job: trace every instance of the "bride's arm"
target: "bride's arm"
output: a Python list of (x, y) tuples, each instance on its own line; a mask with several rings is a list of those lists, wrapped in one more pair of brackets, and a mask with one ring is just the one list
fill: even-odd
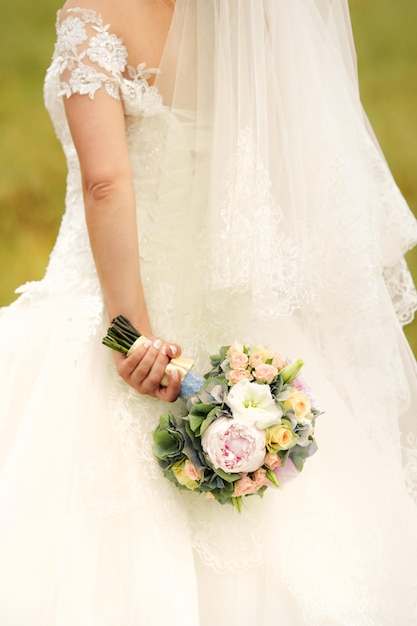
[(169, 401), (177, 398), (181, 382), (173, 375), (167, 388), (161, 388), (160, 383), (169, 358), (179, 354), (179, 348), (168, 343), (158, 341), (153, 335), (147, 311), (140, 272), (135, 199), (133, 180), (125, 132), (125, 122), (121, 100), (112, 99), (103, 89), (99, 89), (92, 100), (87, 95), (73, 94), (65, 102), (67, 118), (80, 163), (87, 224), (93, 255), (110, 320), (118, 314), (124, 314), (144, 334), (152, 338), (152, 342), (137, 349), (130, 357), (126, 358), (119, 354), (115, 355), (119, 373), (126, 381), (141, 393), (157, 396)]
[(102, 90), (98, 90), (93, 99), (75, 94), (65, 101), (66, 114), (80, 162), (86, 219), (92, 250), (110, 320), (118, 314), (126, 315), (144, 334), (152, 334), (144, 297), (140, 273), (134, 188), (129, 157), (126, 146), (123, 109), (120, 101), (111, 98)]

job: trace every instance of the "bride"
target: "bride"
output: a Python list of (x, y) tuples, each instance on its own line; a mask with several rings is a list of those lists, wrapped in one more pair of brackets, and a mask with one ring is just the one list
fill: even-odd
[[(347, 1), (322, 0), (176, 0), (69, 0), (58, 13), (56, 45), (45, 83), (45, 101), (68, 162), (66, 210), (44, 280), (19, 287), (20, 296), (0, 317), (1, 380), (0, 425), (0, 619), (6, 626), (264, 626), (274, 623), (289, 626), (415, 626), (417, 622), (417, 366), (401, 329), (417, 309), (417, 295), (402, 255), (417, 242), (417, 226), (388, 169), (360, 104)], [(305, 362), (305, 373), (324, 412), (317, 420), (318, 451), (295, 480), (258, 498), (246, 498), (242, 514), (191, 492), (183, 494), (165, 479), (152, 454), (152, 432), (169, 401), (174, 412), (182, 413), (179, 372), (173, 369), (166, 387), (160, 385), (168, 362), (183, 352), (202, 374), (209, 369), (209, 355), (233, 341), (264, 345)], [(126, 359), (101, 345), (111, 318), (123, 313), (149, 339)]]

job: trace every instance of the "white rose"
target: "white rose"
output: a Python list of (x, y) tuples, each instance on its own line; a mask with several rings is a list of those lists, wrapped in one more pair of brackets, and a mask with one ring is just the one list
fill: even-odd
[(263, 430), (272, 425), (279, 423), (282, 416), (282, 409), (275, 402), (268, 385), (248, 382), (250, 381), (243, 379), (232, 387), (225, 401), (232, 411), (233, 418), (237, 421), (248, 426), (254, 426), (259, 429)]

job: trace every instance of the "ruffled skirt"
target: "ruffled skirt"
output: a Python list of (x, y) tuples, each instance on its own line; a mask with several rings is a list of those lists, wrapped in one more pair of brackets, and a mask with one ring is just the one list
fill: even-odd
[[(75, 294), (23, 296), (0, 316), (1, 381), (0, 464), (0, 621), (7, 626), (166, 626), (265, 626), (274, 623), (290, 626), (387, 626), (392, 623), (410, 626), (417, 624), (417, 509), (405, 487), (397, 433), (392, 431), (390, 441), (381, 418), (381, 433), (368, 431), (367, 422), (375, 423), (374, 410), (380, 410), (377, 398), (364, 397), (360, 416), (329, 379), (319, 348), (296, 315), (256, 327), (234, 310), (234, 334), (228, 341), (265, 342), (272, 348), (305, 361), (305, 373), (324, 412), (317, 420), (318, 453), (307, 462), (302, 473), (280, 489), (269, 489), (262, 499), (256, 496), (247, 499), (242, 514), (196, 494), (180, 492), (164, 478), (151, 453), (151, 434), (166, 404), (137, 394), (117, 377), (111, 353), (100, 344), (106, 328), (106, 320), (88, 326), (85, 318), (75, 316)], [(179, 332), (184, 351), (195, 357), (201, 373), (207, 368), (209, 354), (227, 340), (208, 321), (200, 330), (206, 347), (186, 337), (186, 322)], [(401, 356), (402, 376), (409, 394), (401, 411), (413, 406), (412, 393), (417, 394), (417, 379), (414, 359), (399, 329), (396, 349)], [(183, 411), (181, 400), (172, 409)]]

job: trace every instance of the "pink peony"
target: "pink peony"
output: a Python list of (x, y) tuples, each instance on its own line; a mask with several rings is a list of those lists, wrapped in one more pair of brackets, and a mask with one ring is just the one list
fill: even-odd
[(201, 438), (202, 447), (208, 458), (215, 468), (221, 469), (227, 473), (245, 473), (257, 470), (263, 463), (265, 455), (265, 431), (259, 430), (253, 426), (247, 426), (236, 421), (232, 418), (218, 418), (205, 430)]

